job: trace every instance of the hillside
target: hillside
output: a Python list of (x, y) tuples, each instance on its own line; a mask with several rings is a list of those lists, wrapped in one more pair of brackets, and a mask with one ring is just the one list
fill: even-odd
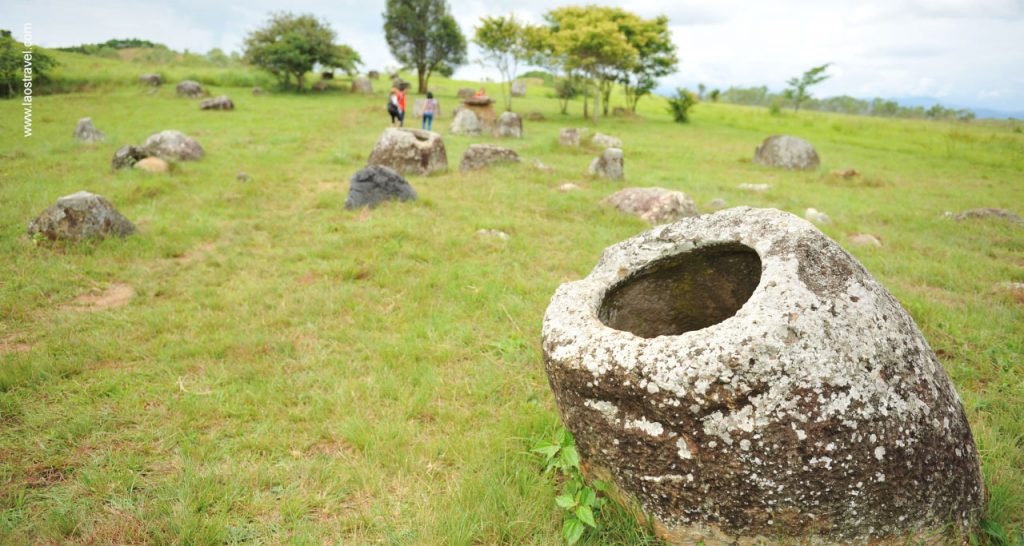
[[(950, 221), (943, 212), (998, 206), (1024, 214), (1024, 136), (1011, 125), (894, 120), (803, 112), (772, 116), (764, 109), (701, 102), (688, 125), (672, 123), (661, 97), (643, 99), (638, 118), (603, 118), (596, 130), (622, 138), (626, 157), (626, 184), (589, 179), (584, 172), (598, 148), (565, 149), (557, 144), (559, 127), (585, 127), (578, 99), (562, 117), (550, 89), (534, 86), (512, 108), (522, 114), (541, 112), (545, 121), (525, 121), (525, 138), (502, 142), (525, 158), (520, 165), (462, 174), (454, 167), (469, 144), (493, 139), (449, 135), (447, 115), (434, 122), (445, 137), (450, 173), (409, 179), (420, 200), (361, 211), (344, 210), (349, 177), (362, 166), (387, 121), (382, 81), (373, 96), (349, 95), (345, 77), (324, 93), (250, 95), (252, 85), (273, 88), (267, 76), (244, 68), (144, 64), (58, 52), (57, 80), (83, 92), (44, 96), (35, 104), (34, 136), (22, 138), (20, 105), (0, 101), (0, 484), (0, 543), (223, 543), (556, 544), (561, 536), (555, 485), (528, 450), (560, 425), (539, 350), (541, 317), (558, 284), (586, 276), (604, 248), (650, 227), (599, 203), (622, 186), (658, 186), (687, 192), (704, 213), (712, 200), (802, 213), (811, 206), (833, 218), (822, 230), (850, 251), (911, 313), (959, 390), (980, 450), (991, 499), (983, 540), (992, 545), (1020, 542), (1024, 523), (1024, 299), (998, 285), (1024, 281), (1024, 228), (998, 219)], [(105, 196), (139, 227), (134, 237), (79, 245), (40, 244), (25, 235), (26, 223), (58, 198), (83, 189)], [(163, 129), (178, 129), (196, 138), (207, 151), (203, 161), (180, 163), (169, 177), (109, 170), (113, 151)], [(785, 172), (752, 164), (753, 149), (769, 134), (794, 134), (813, 142), (823, 160), (818, 172)], [(175, 98), (173, 83), (192, 77), (236, 102), (235, 112), (199, 111), (196, 101)], [(612, 514), (590, 544), (656, 542), (627, 513)], [(100, 145), (81, 145), (70, 138), (76, 121), (87, 115), (107, 137)], [(432, 79), (445, 115), (452, 110), (457, 89), (479, 83)], [(158, 71), (170, 82), (154, 92), (135, 84), (139, 73)], [(853, 246), (851, 234), (877, 235), (883, 246)], [(480, 228), (506, 231), (508, 241), (477, 235)], [(850, 168), (861, 174), (851, 178), (832, 176), (829, 171)], [(739, 184), (770, 184), (766, 192), (744, 191)], [(564, 181), (583, 186), (573, 193), (554, 189)], [(535, 159), (554, 170), (536, 170)]]

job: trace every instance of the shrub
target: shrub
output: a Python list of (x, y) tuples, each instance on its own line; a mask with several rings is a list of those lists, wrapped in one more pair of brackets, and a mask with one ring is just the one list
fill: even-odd
[(673, 116), (674, 120), (679, 123), (687, 123), (689, 120), (689, 112), (694, 107), (697, 102), (695, 95), (689, 90), (682, 88), (678, 88), (674, 97), (668, 98), (669, 111)]

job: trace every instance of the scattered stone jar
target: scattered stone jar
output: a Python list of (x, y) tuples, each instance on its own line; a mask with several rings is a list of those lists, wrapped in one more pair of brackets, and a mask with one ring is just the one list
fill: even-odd
[(559, 286), (544, 316), (542, 345), (546, 369), (563, 421), (575, 437), (584, 470), (592, 477), (613, 480), (623, 497), (637, 503), (651, 517), (659, 534), (673, 544), (908, 544), (945, 544), (975, 527), (986, 502), (978, 456), (962, 404), (947, 375), (908, 313), (854, 258), (807, 221), (779, 210), (738, 207), (657, 227), (607, 249), (587, 278)]

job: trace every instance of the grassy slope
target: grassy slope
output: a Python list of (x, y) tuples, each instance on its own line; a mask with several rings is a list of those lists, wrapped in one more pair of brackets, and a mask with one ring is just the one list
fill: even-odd
[[(597, 203), (621, 185), (583, 179), (594, 150), (563, 150), (556, 146), (557, 129), (583, 122), (557, 115), (557, 105), (538, 88), (514, 106), (518, 112), (542, 111), (549, 121), (526, 123), (527, 138), (506, 143), (526, 158), (524, 165), (465, 175), (453, 170), (471, 138), (445, 135), (452, 173), (412, 180), (421, 200), (362, 213), (343, 210), (347, 178), (362, 165), (386, 120), (382, 98), (340, 94), (252, 97), (245, 88), (212, 89), (233, 96), (235, 113), (201, 112), (166, 86), (154, 95), (132, 87), (113, 87), (110, 92), (45, 97), (36, 104), (36, 137), (22, 139), (18, 104), (0, 101), (0, 339), (9, 349), (0, 355), (0, 542), (313, 543), (554, 543), (561, 530), (551, 485), (524, 451), (559, 425), (538, 350), (540, 320), (557, 284), (586, 275), (602, 249), (647, 227)], [(886, 246), (849, 249), (905, 304), (947, 367), (965, 403), (983, 458), (993, 521), (1010, 534), (1024, 527), (1024, 316), (1020, 302), (991, 288), (997, 281), (1024, 280), (1024, 237), (1020, 228), (996, 221), (950, 222), (941, 212), (988, 205), (1024, 209), (1024, 137), (1003, 128), (806, 114), (771, 117), (764, 110), (701, 103), (690, 125), (671, 124), (657, 100), (643, 101), (643, 120), (603, 119), (599, 129), (626, 141), (628, 185), (656, 185), (688, 191), (701, 206), (713, 199), (795, 211), (815, 206), (836, 220), (823, 230), (846, 246), (848, 233), (874, 232)], [(27, 221), (59, 196), (84, 188), (106, 196), (141, 229), (132, 238), (68, 247), (35, 246), (23, 233)], [(168, 127), (183, 130), (203, 143), (209, 156), (164, 178), (107, 170), (114, 149)], [(785, 132), (814, 141), (825, 163), (819, 173), (778, 172), (750, 164), (753, 147), (769, 134)], [(131, 284), (137, 296), (125, 307), (86, 313), (61, 308), (76, 296), (117, 282)], [(100, 146), (79, 146), (69, 137), (77, 118), (88, 115), (108, 137)], [(620, 517), (603, 542), (635, 542), (640, 531)], [(436, 81), (436, 89), (447, 112), (460, 82)], [(825, 173), (855, 166), (865, 177), (846, 183)], [(479, 238), (477, 228), (503, 229), (513, 236), (508, 242)], [(743, 193), (738, 183), (772, 183), (766, 194)], [(563, 194), (552, 189), (563, 180), (583, 184), (584, 191)], [(550, 175), (528, 165), (535, 158), (557, 169)], [(252, 175), (248, 184), (235, 181), (238, 170)]]

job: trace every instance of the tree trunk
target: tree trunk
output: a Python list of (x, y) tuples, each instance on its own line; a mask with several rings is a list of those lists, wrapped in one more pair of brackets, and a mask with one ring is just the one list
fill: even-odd
[(584, 85), (583, 111), (583, 117), (585, 120), (589, 118), (589, 112), (588, 108), (589, 100), (589, 85)]
[(425, 94), (427, 91), (427, 83), (428, 79), (426, 76), (426, 71), (425, 67), (417, 67), (418, 83), (418, 94)]
[(596, 126), (598, 122), (601, 92), (600, 88), (595, 88), (594, 98), (593, 117), (592, 123)]
[(304, 87), (304, 73), (298, 73), (296, 74), (297, 78), (297, 89), (298, 91), (302, 91)]

